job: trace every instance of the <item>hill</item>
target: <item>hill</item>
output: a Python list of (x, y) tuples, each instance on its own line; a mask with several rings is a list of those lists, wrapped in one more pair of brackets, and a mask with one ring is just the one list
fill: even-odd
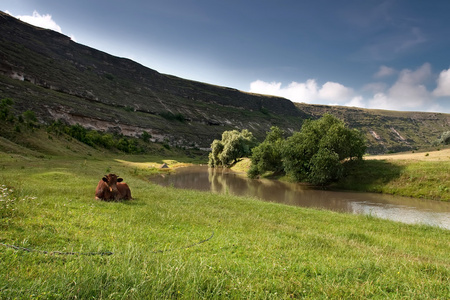
[(296, 107), (313, 118), (318, 118), (327, 112), (343, 120), (353, 128), (355, 128), (366, 134), (369, 146), (368, 152), (371, 154), (376, 154), (405, 151), (430, 148), (433, 141), (439, 138), (442, 132), (450, 130), (450, 115), (446, 114), (429, 112), (409, 112), (367, 109), (352, 107), (346, 107), (319, 105), (312, 105), (296, 103)]
[(47, 124), (59, 119), (71, 125), (78, 123), (86, 128), (132, 136), (139, 136), (145, 131), (151, 135), (153, 140), (186, 147), (208, 148), (213, 139), (220, 138), (222, 131), (234, 129), (250, 129), (258, 139), (262, 139), (271, 126), (278, 126), (290, 133), (301, 128), (304, 119), (320, 117), (326, 111), (342, 118), (351, 126), (362, 130), (367, 134), (370, 153), (379, 153), (409, 150), (427, 146), (444, 131), (450, 130), (450, 114), (389, 112), (330, 106), (318, 106), (294, 103), (284, 98), (252, 94), (225, 87), (216, 86), (160, 73), (128, 59), (116, 57), (75, 42), (68, 37), (53, 31), (31, 26), (0, 11), (0, 98), (13, 98), (15, 114), (20, 114), (27, 110), (33, 110), (41, 123)]

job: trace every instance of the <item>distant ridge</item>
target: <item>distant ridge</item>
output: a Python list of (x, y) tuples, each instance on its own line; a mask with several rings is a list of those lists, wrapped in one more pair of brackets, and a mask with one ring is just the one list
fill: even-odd
[(367, 136), (369, 143), (369, 152), (376, 153), (409, 150), (427, 146), (444, 131), (450, 130), (450, 115), (442, 114), (378, 111), (343, 107), (296, 104), (284, 98), (252, 94), (232, 89), (184, 79), (160, 73), (128, 59), (116, 57), (73, 41), (68, 37), (57, 32), (32, 26), (0, 11), (0, 98), (10, 97), (15, 101), (14, 111), (21, 113), (29, 109), (34, 111), (41, 122), (49, 123), (60, 118), (70, 124), (78, 123), (87, 128), (118, 133), (130, 136), (139, 136), (144, 131), (149, 132), (154, 140), (185, 147), (208, 148), (213, 139), (220, 138), (222, 131), (234, 129), (249, 129), (261, 140), (272, 126), (278, 126), (290, 133), (301, 128), (302, 120), (319, 117), (327, 111), (343, 119), (352, 127), (362, 130)]

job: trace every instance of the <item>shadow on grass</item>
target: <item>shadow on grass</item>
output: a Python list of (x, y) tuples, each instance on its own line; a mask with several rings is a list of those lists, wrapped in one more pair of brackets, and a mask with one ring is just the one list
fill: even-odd
[(404, 167), (384, 160), (363, 160), (361, 161), (352, 161), (345, 164), (346, 173), (345, 177), (332, 186), (341, 189), (364, 191), (380, 192), (382, 186), (400, 177)]

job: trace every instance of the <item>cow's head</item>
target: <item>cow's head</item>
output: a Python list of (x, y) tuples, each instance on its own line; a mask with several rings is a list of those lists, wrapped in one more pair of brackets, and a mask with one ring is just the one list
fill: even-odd
[(102, 179), (105, 182), (109, 189), (109, 191), (115, 195), (118, 195), (117, 182), (122, 182), (123, 180), (123, 179), (119, 177), (118, 178), (116, 174), (111, 174), (105, 175)]

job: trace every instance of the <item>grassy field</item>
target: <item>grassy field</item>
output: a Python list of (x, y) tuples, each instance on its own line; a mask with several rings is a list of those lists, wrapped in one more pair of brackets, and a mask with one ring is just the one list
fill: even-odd
[[(0, 299), (173, 299), (225, 298), (229, 299), (350, 298), (417, 298), (448, 299), (450, 295), (450, 232), (439, 228), (401, 224), (369, 217), (279, 205), (246, 198), (161, 187), (150, 183), (146, 179), (163, 160), (148, 156), (52, 156), (36, 157), (2, 152), (0, 156), (0, 181), (3, 186), (2, 215), (0, 222), (0, 243), (36, 250), (32, 253), (0, 246)], [(120, 203), (95, 201), (94, 196), (95, 187), (102, 174), (112, 171), (122, 176), (131, 187), (134, 200)], [(77, 252), (77, 255), (44, 254), (40, 251)], [(110, 251), (114, 255), (82, 255)]]
[(450, 148), (445, 148), (447, 149), (429, 151), (413, 152), (405, 152), (392, 154), (378, 155), (366, 156), (366, 160), (380, 160), (395, 161), (399, 160), (431, 162), (435, 161), (442, 162), (450, 161)]
[[(100, 151), (61, 136), (49, 138), (45, 132), (37, 130), (31, 134), (23, 133), (19, 139), (0, 138), (0, 247), (0, 299), (245, 299), (338, 298), (342, 299), (385, 298), (450, 299), (450, 231), (427, 226), (402, 224), (370, 217), (280, 205), (247, 198), (162, 187), (148, 182), (148, 176), (161, 171), (158, 167), (165, 161), (172, 168), (189, 163), (202, 163), (204, 158), (187, 157), (178, 152), (156, 147), (153, 155), (129, 156)], [(95, 187), (102, 176), (110, 172), (118, 174), (130, 185), (134, 199), (128, 202), (103, 202), (94, 200)], [(384, 178), (384, 185), (398, 179), (407, 167), (397, 169), (392, 167), (399, 162), (367, 160), (375, 170), (370, 184)], [(4, 245), (14, 245), (18, 250)]]

